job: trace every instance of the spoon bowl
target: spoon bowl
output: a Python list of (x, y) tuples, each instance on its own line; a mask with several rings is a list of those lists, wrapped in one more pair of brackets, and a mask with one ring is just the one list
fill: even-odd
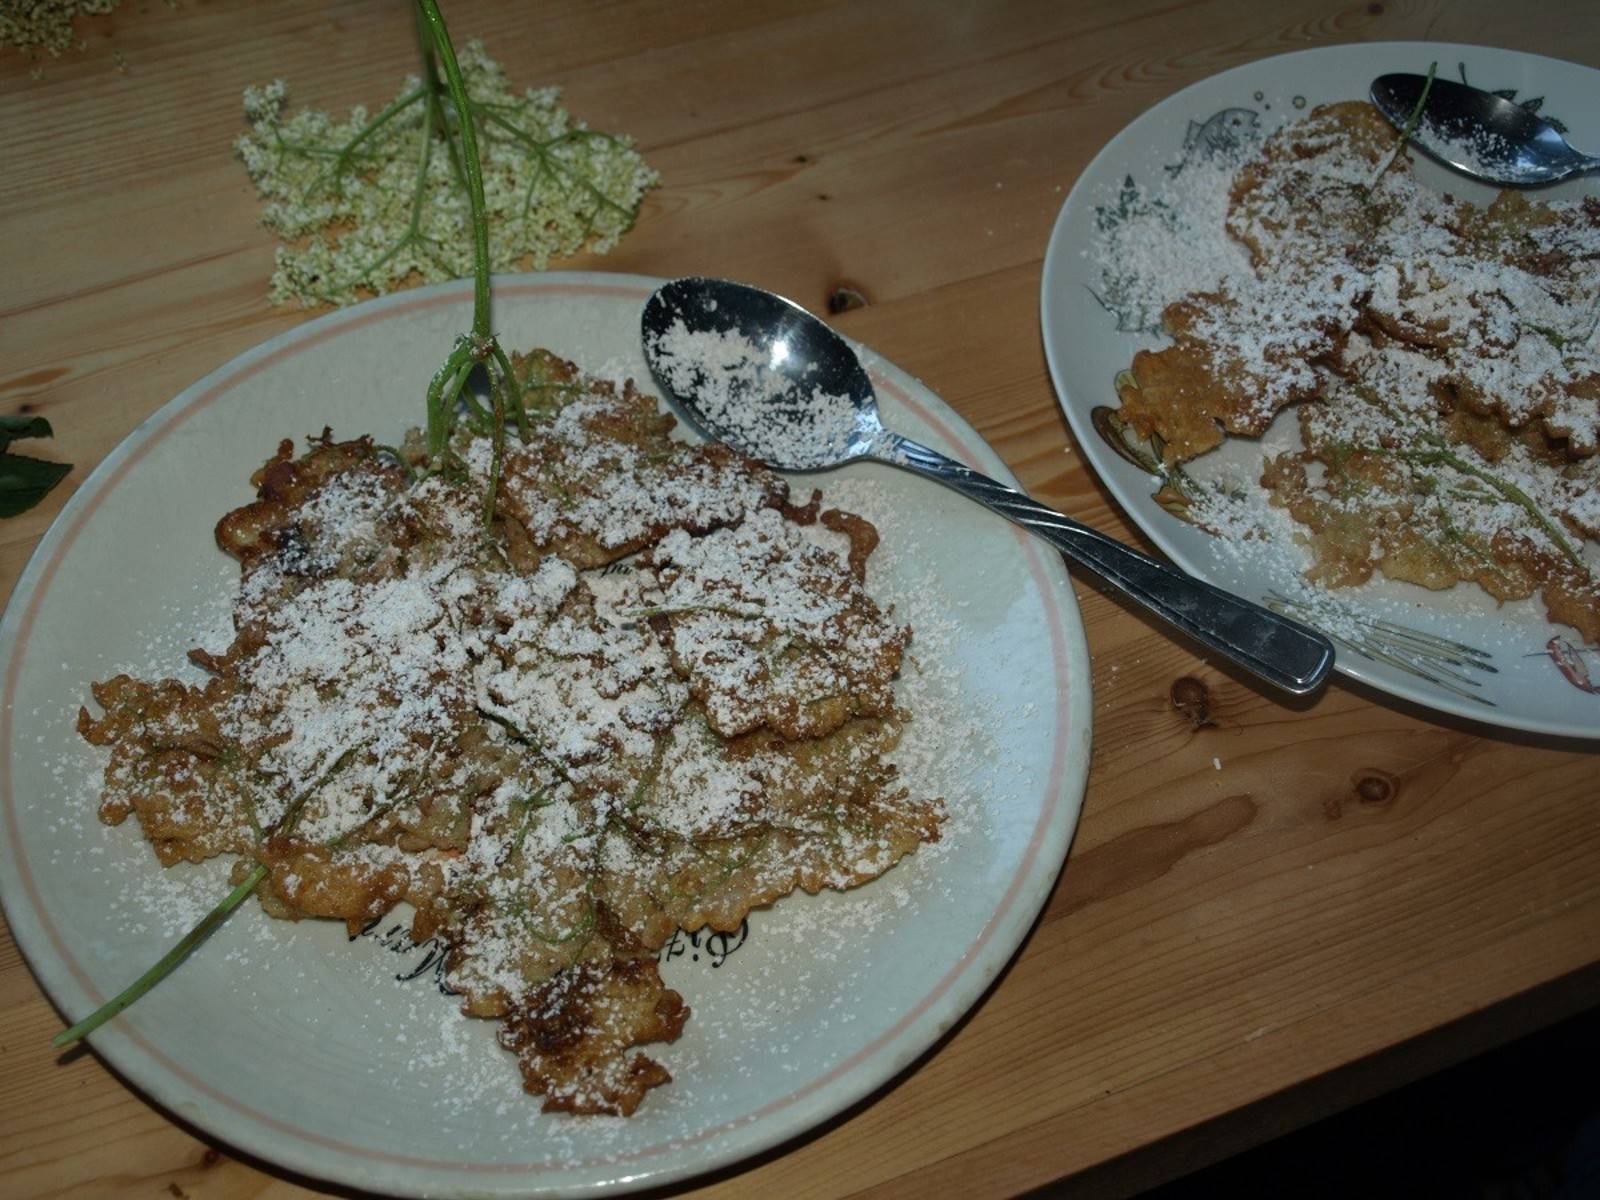
[(705, 433), (779, 470), (820, 470), (864, 459), (888, 463), (923, 475), (957, 491), (1046, 540), (1074, 562), (1194, 639), (1278, 688), (1294, 694), (1310, 693), (1325, 681), (1335, 656), (1327, 638), (1295, 621), (1194, 578), (1133, 549), (882, 425), (870, 378), (848, 342), (797, 304), (762, 289), (718, 279), (686, 278), (664, 284), (647, 301), (641, 321), (645, 357), (661, 386)]
[(644, 343), (652, 371), (705, 434), (736, 447), (775, 468), (788, 471), (825, 469), (872, 456), (884, 436), (873, 386), (853, 349), (830, 327), (790, 301), (767, 290), (691, 276), (665, 283), (647, 301), (642, 320)]
[(1466, 84), (1414, 74), (1399, 73), (1380, 76), (1371, 83), (1370, 99), (1389, 121), (1403, 130), (1418, 116), (1409, 141), (1439, 161), (1467, 175), (1498, 186), (1527, 187), (1554, 183), (1599, 168), (1600, 160), (1576, 151), (1551, 123), (1530, 110), (1503, 97)]

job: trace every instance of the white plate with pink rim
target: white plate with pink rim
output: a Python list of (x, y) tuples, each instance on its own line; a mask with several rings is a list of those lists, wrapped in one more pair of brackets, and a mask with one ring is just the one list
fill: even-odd
[[(977, 1001), (1018, 947), (1053, 886), (1074, 832), (1088, 764), (1091, 713), (1087, 648), (1072, 590), (1059, 556), (958, 496), (890, 468), (868, 463), (799, 480), (878, 523), (883, 541), (870, 566), (873, 588), (915, 628), (905, 699), (917, 712), (900, 759), (908, 784), (944, 794), (952, 812), (944, 838), (856, 892), (789, 897), (728, 936), (681, 935), (663, 949), (663, 973), (694, 1011), (679, 1042), (649, 1049), (674, 1075), (630, 1119), (541, 1115), (490, 1023), (464, 1018), (437, 985), (437, 949), (410, 946), (399, 914), (349, 944), (340, 925), (270, 921), (250, 902), (156, 990), (92, 1037), (95, 1051), (171, 1114), (260, 1159), (343, 1185), (408, 1196), (546, 1196), (639, 1188), (707, 1172), (787, 1141), (862, 1099), (916, 1061)], [(64, 1015), (80, 1018), (137, 975), (226, 890), (226, 862), (162, 870), (132, 823), (106, 828), (93, 815), (102, 761), (73, 731), (89, 683), (121, 670), (184, 675), (183, 650), (224, 634), (237, 569), (211, 538), (217, 516), (251, 497), (247, 479), (284, 436), (366, 432), (392, 443), (419, 420), (424, 384), (469, 318), (469, 283), (406, 291), (317, 318), (241, 356), (179, 395), (138, 428), (84, 481), (37, 548), (0, 623), (0, 901), (31, 967)], [(648, 380), (639, 345), (639, 312), (658, 280), (625, 274), (551, 273), (496, 280), (495, 321), (508, 347), (546, 346), (600, 375)], [(948, 406), (895, 366), (863, 352), (891, 423), (992, 475), (1009, 478), (1001, 460)]]
[[(1138, 349), (1167, 344), (1148, 308), (1131, 311), (1106, 302), (1106, 268), (1095, 239), (1137, 205), (1164, 198), (1197, 205), (1181, 174), (1191, 163), (1238, 150), (1321, 103), (1365, 99), (1371, 79), (1386, 72), (1425, 73), (1433, 62), (1441, 75), (1497, 91), (1565, 123), (1578, 147), (1600, 147), (1599, 71), (1567, 62), (1487, 47), (1429, 43), (1373, 43), (1311, 49), (1260, 60), (1213, 76), (1176, 93), (1135, 119), (1104, 147), (1076, 182), (1059, 213), (1047, 249), (1041, 284), (1042, 338), (1058, 398), (1082, 451), (1122, 507), (1168, 556), (1187, 570), (1237, 594), (1279, 606), (1321, 627), (1335, 639), (1338, 671), (1390, 695), (1445, 713), (1512, 729), (1585, 738), (1600, 737), (1600, 647), (1583, 645), (1575, 630), (1549, 623), (1537, 598), (1501, 606), (1472, 584), (1440, 593), (1380, 578), (1354, 589), (1314, 589), (1302, 579), (1310, 558), (1287, 535), (1249, 553), (1167, 513), (1155, 499), (1157, 479), (1096, 429), (1096, 410), (1117, 408), (1115, 381)], [(1236, 437), (1191, 464), (1198, 479), (1253, 487), (1265, 447), (1284, 448), (1295, 436), (1287, 410), (1259, 442)], [(1495, 192), (1415, 154), (1419, 180), (1481, 205)], [(1600, 195), (1600, 178), (1589, 177), (1533, 192), (1541, 200)], [(1594, 544), (1584, 552), (1592, 571), (1600, 568)], [(1164, 269), (1177, 279), (1189, 268), (1172, 261)]]

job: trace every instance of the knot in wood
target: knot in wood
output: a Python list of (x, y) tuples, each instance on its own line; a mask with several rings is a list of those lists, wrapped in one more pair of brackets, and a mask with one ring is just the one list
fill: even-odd
[(833, 315), (868, 306), (869, 301), (864, 293), (858, 286), (840, 281), (830, 292), (826, 301), (827, 311)]
[(1195, 730), (1213, 724), (1209, 708), (1210, 700), (1209, 690), (1205, 683), (1193, 676), (1182, 676), (1175, 681), (1170, 690), (1170, 698), (1173, 708), (1186, 718)]
[(1393, 802), (1399, 792), (1399, 779), (1391, 773), (1374, 768), (1364, 768), (1352, 774), (1352, 783), (1357, 801), (1367, 806), (1385, 806)]

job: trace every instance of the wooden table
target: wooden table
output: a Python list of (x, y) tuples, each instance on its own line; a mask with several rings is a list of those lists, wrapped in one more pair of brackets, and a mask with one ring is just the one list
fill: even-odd
[[(883, 1092), (791, 1146), (705, 1183), (709, 1195), (1003, 1195), (1077, 1175), (1084, 1195), (1128, 1193), (1244, 1147), (1600, 1001), (1600, 781), (1583, 748), (1439, 720), (1338, 681), (1313, 703), (1286, 708), (1196, 657), (1092, 586), (1078, 585), (1095, 667), (1095, 758), (1071, 860), (1037, 926), (1001, 981), (956, 1031)], [(1039, 345), (1037, 297), (1042, 250), (1065, 191), (1101, 144), (1145, 108), (1203, 76), (1262, 56), (1323, 43), (1420, 38), (1496, 43), (1600, 65), (1600, 26), (1580, 3), (1101, 0), (1000, 4), (694, 2), (501, 4), (448, 0), (456, 37), (481, 36), (518, 85), (559, 83), (573, 112), (601, 128), (631, 132), (665, 181), (614, 254), (562, 265), (666, 275), (695, 272), (757, 280), (821, 311), (842, 287), (868, 300), (836, 323), (921, 378), (978, 426), (1034, 494), (1116, 535), (1141, 540), (1085, 467), (1058, 410)], [(286, 76), (298, 100), (331, 109), (388, 98), (414, 60), (409, 16), (397, 0), (273, 3), (129, 0), (112, 15), (79, 22), (85, 46), (34, 73), (15, 51), (0, 51), (0, 412), (43, 412), (58, 432), (45, 451), (78, 467), (42, 508), (0, 525), (0, 588), (7, 592), (75, 482), (144, 417), (194, 379), (308, 316), (267, 304), (273, 246), (242, 168), (231, 154), (244, 85)], [(60, 1023), (6, 934), (0, 938), (0, 1194), (281, 1197), (317, 1188), (179, 1126), (86, 1054), (58, 1062), (47, 1042)], [(1214, 723), (1198, 729), (1169, 699), (1180, 677), (1203, 683)]]

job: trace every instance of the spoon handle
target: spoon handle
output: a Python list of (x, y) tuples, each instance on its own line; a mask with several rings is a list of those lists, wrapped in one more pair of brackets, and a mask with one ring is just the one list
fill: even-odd
[(1266, 681), (1292, 694), (1308, 694), (1322, 684), (1333, 662), (1334, 650), (1327, 638), (1301, 624), (1213, 586), (1147, 556), (929, 448), (891, 432), (876, 447), (873, 457), (915, 471), (954, 489), (1049, 542), (1073, 562), (1083, 566), (1201, 644), (1216, 651)]

